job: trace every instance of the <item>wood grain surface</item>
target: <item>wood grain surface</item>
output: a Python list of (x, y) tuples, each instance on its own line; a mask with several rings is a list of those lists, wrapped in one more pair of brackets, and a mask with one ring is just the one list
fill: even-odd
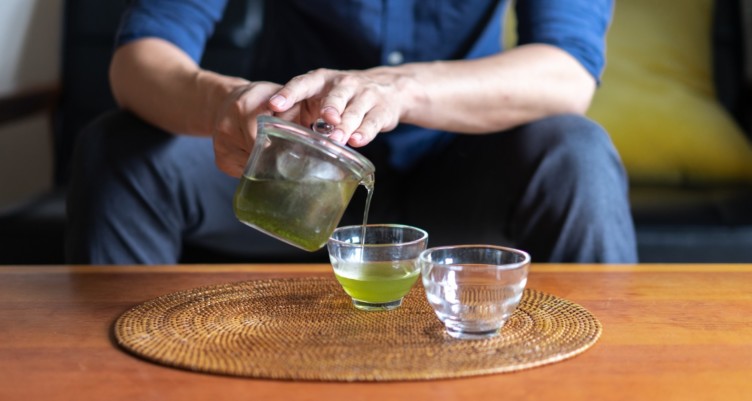
[(752, 400), (752, 265), (592, 265), (534, 264), (531, 269), (528, 286), (580, 304), (593, 313), (603, 324), (603, 335), (593, 348), (567, 361), (519, 372), (446, 380), (385, 383), (342, 383), (244, 379), (191, 372), (162, 366), (139, 359), (115, 346), (112, 336), (112, 323), (126, 310), (145, 301), (175, 291), (216, 284), (275, 277), (332, 275), (328, 265), (230, 265), (98, 267), (74, 266), (0, 266), (0, 400), (222, 400), (243, 399), (266, 400), (592, 400)]

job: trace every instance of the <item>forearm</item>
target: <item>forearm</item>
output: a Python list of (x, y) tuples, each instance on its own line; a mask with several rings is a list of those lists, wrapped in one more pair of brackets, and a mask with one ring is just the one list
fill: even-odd
[(150, 38), (136, 41), (120, 47), (115, 53), (110, 69), (110, 80), (113, 94), (120, 107), (127, 109), (149, 122), (169, 132), (175, 133), (199, 135), (211, 135), (216, 123), (217, 106), (235, 89), (248, 83), (243, 79), (225, 76), (203, 70), (189, 57), (175, 46), (163, 40)]
[(595, 80), (573, 57), (561, 50), (547, 45), (526, 45), (484, 59), (408, 64), (395, 68), (405, 76), (401, 80), (405, 86), (401, 92), (403, 111), (399, 121), (426, 127), (466, 133), (483, 133), (499, 131), (550, 115), (566, 113), (584, 113), (588, 108), (596, 86)]
[(285, 113), (296, 104), (303, 103), (301, 121), (309, 124), (321, 117), (333, 127), (329, 138), (356, 147), (365, 146), (381, 132), (389, 132), (400, 123), (405, 123), (459, 133), (488, 133), (501, 131), (551, 115), (570, 113), (586, 113), (596, 86), (595, 78), (568, 52), (549, 45), (534, 44), (522, 46), (500, 54), (479, 59), (414, 63), (393, 67), (378, 67), (359, 71), (315, 70), (291, 79), (269, 99), (270, 107), (275, 113)]

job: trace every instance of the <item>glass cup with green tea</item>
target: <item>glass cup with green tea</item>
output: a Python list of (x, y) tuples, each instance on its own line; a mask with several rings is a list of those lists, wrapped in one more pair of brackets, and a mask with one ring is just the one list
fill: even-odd
[(337, 228), (329, 239), (327, 246), (335, 276), (346, 293), (350, 296), (355, 307), (362, 310), (391, 310), (399, 307), (405, 295), (410, 291), (420, 274), (418, 263), (418, 255), (427, 248), (428, 236), (427, 232), (415, 227), (393, 224), (373, 224), (371, 225), (356, 225)]
[(278, 239), (308, 251), (314, 251), (323, 247), (338, 224), (356, 188), (362, 184), (370, 191), (373, 185), (375, 168), (368, 159), (356, 152), (329, 139), (324, 135), (290, 122), (268, 116), (260, 116), (257, 120), (258, 126), (256, 140), (234, 196), (233, 206), (236, 217), (242, 222)]

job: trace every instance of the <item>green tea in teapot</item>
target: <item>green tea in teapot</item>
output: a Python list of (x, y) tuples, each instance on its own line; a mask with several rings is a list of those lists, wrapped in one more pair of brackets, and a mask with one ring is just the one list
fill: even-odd
[(328, 238), (340, 220), (344, 211), (347, 206), (354, 191), (361, 182), (356, 180), (340, 180), (336, 181), (315, 179), (307, 179), (302, 181), (264, 180), (242, 177), (234, 198), (234, 209), (237, 216), (242, 222), (290, 243), (309, 251), (315, 251), (326, 245)]
[(233, 205), (236, 216), (242, 222), (276, 238), (307, 251), (314, 251), (323, 247), (338, 224), (359, 184), (363, 184), (371, 193), (375, 168), (369, 160), (353, 150), (330, 140), (325, 136), (293, 123), (269, 116), (260, 116), (254, 145), (235, 193)]

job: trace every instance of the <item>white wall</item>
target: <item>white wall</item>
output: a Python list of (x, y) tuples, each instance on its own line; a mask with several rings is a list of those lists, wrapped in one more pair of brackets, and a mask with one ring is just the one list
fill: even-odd
[[(28, 89), (57, 84), (59, 75), (62, 9), (62, 0), (0, 0), (0, 98)], [(34, 196), (51, 187), (52, 175), (52, 162), (51, 135), (47, 117), (40, 114), (0, 126), (0, 211)]]

